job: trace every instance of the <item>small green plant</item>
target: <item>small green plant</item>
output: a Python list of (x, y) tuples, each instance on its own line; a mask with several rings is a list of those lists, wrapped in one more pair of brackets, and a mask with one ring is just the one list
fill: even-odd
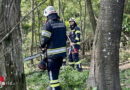
[(121, 86), (123, 90), (130, 90), (130, 88), (127, 87), (127, 85), (130, 85), (130, 78), (129, 80), (130, 76), (130, 69), (128, 69), (124, 71), (120, 71), (120, 80)]
[[(62, 90), (84, 90), (86, 87), (86, 80), (88, 76), (88, 71), (79, 72), (71, 67), (69, 66), (63, 66), (61, 69), (59, 77), (60, 85), (61, 83)], [(29, 75), (26, 77), (26, 81), (28, 90), (37, 90), (35, 89), (40, 90), (45, 90), (48, 85), (49, 87), (49, 81), (47, 71), (43, 73), (41, 72), (35, 73), (31, 75)], [(27, 71), (28, 72), (32, 71), (30, 69), (26, 69), (25, 72)], [(31, 71), (28, 71), (29, 70)]]
[(79, 72), (71, 67), (69, 66), (65, 66), (61, 68), (63, 69), (61, 70), (59, 78), (60, 78), (61, 85), (63, 90), (84, 90), (86, 87), (86, 80), (88, 76), (88, 71)]
[(128, 58), (130, 58), (130, 53), (128, 52), (122, 52), (124, 51), (120, 52), (120, 62), (128, 61)]

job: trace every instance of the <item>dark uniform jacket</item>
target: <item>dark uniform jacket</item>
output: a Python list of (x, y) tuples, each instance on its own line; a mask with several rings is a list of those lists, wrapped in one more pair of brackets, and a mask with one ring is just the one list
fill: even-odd
[(66, 39), (67, 41), (66, 32), (66, 28), (64, 24), (59, 20), (59, 16), (55, 13), (56, 14), (52, 14), (48, 16), (48, 19), (46, 23), (43, 28), (42, 33), (41, 47), (44, 48), (45, 48), (46, 45), (47, 49), (47, 52), (48, 58), (53, 58), (60, 57), (65, 58), (66, 56)]
[[(69, 37), (72, 43), (75, 43), (74, 48), (77, 50), (79, 50), (80, 46), (80, 28), (76, 26), (75, 26), (73, 30), (71, 30), (70, 34), (69, 32)], [(71, 51), (74, 51), (72, 47), (71, 46)]]

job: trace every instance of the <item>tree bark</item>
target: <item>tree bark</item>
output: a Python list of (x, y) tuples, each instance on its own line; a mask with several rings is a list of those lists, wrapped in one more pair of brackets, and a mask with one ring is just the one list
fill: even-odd
[[(2, 87), (4, 88), (0, 88), (0, 90), (26, 90), (25, 77), (24, 73), (24, 69), (22, 55), (22, 41), (21, 37), (20, 24), (18, 24), (12, 33), (5, 39), (0, 44), (0, 76), (2, 76), (4, 77), (4, 81), (6, 84), (6, 85)], [(0, 0), (0, 34), (2, 31), (2, 34), (0, 36), (0, 41), (9, 31), (10, 33), (11, 28), (13, 28), (20, 20), (20, 6), (21, 0)]]
[(92, 30), (93, 32), (93, 36), (95, 34), (96, 26), (96, 20), (94, 14), (92, 5), (91, 0), (87, 0), (87, 7), (90, 21)]
[(124, 0), (101, 0), (101, 6), (100, 4), (101, 9), (99, 17), (98, 22), (94, 39), (93, 48), (93, 52), (91, 62), (90, 71), (89, 75), (87, 88), (94, 87), (98, 88), (96, 89), (99, 90), (121, 90), (119, 75), (119, 49), (121, 32), (122, 24), (123, 12), (124, 4)]

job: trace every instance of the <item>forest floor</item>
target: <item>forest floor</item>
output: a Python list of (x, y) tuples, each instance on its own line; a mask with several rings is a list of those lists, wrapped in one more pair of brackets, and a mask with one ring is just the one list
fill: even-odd
[[(62, 66), (61, 70), (60, 71), (59, 80), (61, 84), (62, 88), (62, 90), (85, 90), (86, 88), (86, 83), (88, 76), (90, 65), (90, 61), (86, 61), (82, 63), (88, 63), (83, 65), (83, 72), (79, 72), (74, 68), (71, 67), (67, 65), (66, 66)], [(32, 65), (31, 66), (30, 61), (25, 62), (24, 65), (26, 77), (27, 90), (45, 90), (45, 89), (49, 84), (48, 85), (49, 81), (47, 71), (44, 72), (44, 73), (40, 71), (38, 67), (37, 68), (37, 64), (41, 61), (39, 60), (34, 60), (34, 65)], [(130, 90), (130, 48), (129, 50), (127, 49), (120, 49), (120, 61), (119, 65), (120, 71), (120, 81), (122, 89), (123, 90)]]
[(123, 65), (121, 65), (120, 64), (119, 69), (122, 70), (130, 69), (130, 62)]
[[(85, 90), (86, 86), (86, 83), (85, 83), (88, 77), (89, 67), (90, 66), (83, 66), (83, 72), (79, 72), (69, 66), (63, 66), (60, 71), (60, 77), (59, 75), (61, 85), (62, 85), (62, 89), (65, 90)], [(27, 66), (27, 62), (25, 65), (26, 82), (27, 84), (27, 90), (45, 90), (45, 89), (49, 84), (47, 83), (49, 83), (47, 71), (44, 72), (44, 73), (39, 70), (37, 66), (38, 65), (31, 66)], [(126, 64), (120, 65), (120, 81), (122, 88), (122, 90), (130, 90), (130, 69), (128, 69), (129, 67), (130, 62), (129, 64)], [(28, 65), (30, 63), (29, 61)]]
[[(122, 70), (130, 69), (130, 60), (128, 63), (122, 64), (119, 66), (119, 69)], [(85, 65), (81, 66), (83, 67), (83, 70), (90, 69), (90, 67)]]

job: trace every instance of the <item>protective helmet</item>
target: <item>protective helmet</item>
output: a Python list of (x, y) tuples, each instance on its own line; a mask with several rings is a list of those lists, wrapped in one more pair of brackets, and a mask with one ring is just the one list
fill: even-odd
[(69, 22), (73, 21), (76, 22), (75, 18), (73, 17), (72, 16), (69, 20)]
[(53, 6), (48, 6), (44, 11), (44, 16), (48, 16), (49, 15), (52, 13), (56, 13), (56, 12)]

